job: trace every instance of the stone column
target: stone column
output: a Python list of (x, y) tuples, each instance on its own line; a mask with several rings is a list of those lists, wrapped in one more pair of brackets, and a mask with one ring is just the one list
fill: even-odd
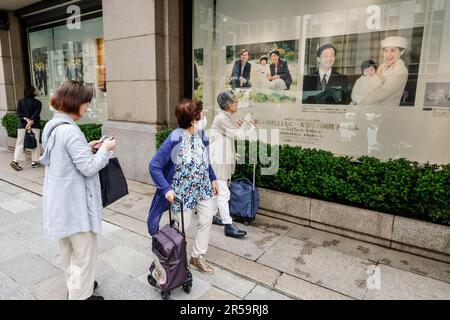
[[(8, 15), (10, 27), (8, 31), (4, 30), (0, 30), (0, 118), (10, 112), (14, 112), (16, 109), (17, 102), (23, 95), (25, 84), (25, 78), (21, 44), (20, 29), (18, 18), (13, 13), (9, 13)], [(7, 146), (7, 134), (5, 128), (0, 124), (0, 146), (4, 147)]]
[(181, 65), (179, 33), (180, 0), (137, 0), (125, 1), (119, 0), (103, 0), (104, 37), (105, 41), (108, 119), (103, 125), (103, 134), (114, 134), (118, 142), (115, 153), (118, 157), (127, 178), (138, 181), (150, 183), (148, 164), (155, 151), (155, 135), (160, 128), (172, 123), (171, 111), (181, 94), (181, 84), (180, 73)]

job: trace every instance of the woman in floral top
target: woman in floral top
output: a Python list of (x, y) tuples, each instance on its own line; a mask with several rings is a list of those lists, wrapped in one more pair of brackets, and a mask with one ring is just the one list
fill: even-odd
[[(213, 214), (213, 199), (218, 193), (218, 188), (216, 182), (216, 177), (209, 161), (208, 142), (202, 129), (204, 121), (202, 102), (186, 99), (177, 106), (175, 114), (178, 121), (179, 127), (172, 132), (156, 153), (150, 163), (150, 173), (157, 188), (157, 192), (153, 200), (148, 219), (149, 232), (153, 236), (158, 229), (162, 213), (167, 210), (167, 202), (171, 203), (173, 211), (179, 221), (180, 209), (174, 202), (176, 196), (183, 199), (185, 228), (189, 227), (190, 222), (193, 211), (197, 211), (199, 218), (197, 232), (190, 262), (191, 266), (204, 273), (210, 274), (214, 273), (214, 269), (204, 261), (204, 256), (208, 248), (210, 231)], [(164, 283), (164, 271), (155, 260), (156, 278), (160, 283)]]

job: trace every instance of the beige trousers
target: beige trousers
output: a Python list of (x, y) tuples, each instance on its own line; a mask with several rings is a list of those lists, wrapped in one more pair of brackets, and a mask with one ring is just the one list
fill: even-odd
[[(17, 138), (15, 150), (14, 155), (14, 161), (17, 162), (24, 161), (25, 159), (24, 141), (25, 133), (26, 129), (18, 129), (17, 132)], [(37, 146), (36, 148), (31, 150), (31, 153), (32, 161), (37, 162), (39, 161), (40, 153), (40, 142), (39, 144), (40, 129), (34, 129), (33, 127), (32, 132), (35, 134), (37, 142)]]
[(59, 242), (60, 253), (63, 261), (67, 288), (69, 293), (68, 298), (70, 300), (84, 300), (90, 297), (93, 293), (96, 270), (97, 258), (97, 234), (90, 232), (78, 233), (66, 238), (60, 239)]

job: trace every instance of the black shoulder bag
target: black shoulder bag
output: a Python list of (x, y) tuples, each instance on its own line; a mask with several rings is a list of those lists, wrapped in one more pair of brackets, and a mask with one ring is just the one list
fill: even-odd
[(37, 141), (34, 132), (30, 129), (26, 129), (24, 139), (24, 149), (35, 149), (37, 146)]
[(125, 196), (128, 195), (128, 188), (127, 183), (119, 162), (117, 158), (110, 158), (108, 164), (104, 168), (99, 171), (99, 175), (101, 187), (102, 202), (104, 208), (105, 207)]

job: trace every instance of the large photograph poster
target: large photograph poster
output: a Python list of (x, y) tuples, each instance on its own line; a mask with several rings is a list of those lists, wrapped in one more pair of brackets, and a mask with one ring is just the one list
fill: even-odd
[(241, 105), (245, 105), (249, 103), (295, 103), (298, 87), (298, 81), (297, 76), (298, 72), (299, 44), (299, 40), (290, 40), (286, 41), (282, 41), (226, 46), (226, 56), (225, 73), (226, 75), (225, 88), (230, 88), (239, 92), (240, 96)]
[(343, 35), (319, 38), (311, 38), (306, 40), (305, 74), (303, 80), (303, 91), (302, 100), (303, 104), (374, 105), (403, 106), (414, 106), (420, 61), (423, 35), (423, 27), (418, 28)]
[[(216, 95), (223, 90), (232, 89), (238, 97), (239, 107), (235, 120), (252, 118), (267, 135), (258, 136), (260, 140), (276, 144), (286, 144), (330, 151), (335, 154), (357, 157), (368, 155), (384, 160), (402, 158), (420, 162), (450, 163), (450, 154), (447, 147), (450, 134), (450, 65), (447, 58), (450, 54), (450, 25), (448, 21), (450, 6), (448, 1), (398, 1), (394, 3), (356, 7), (348, 5), (339, 6), (324, 0), (316, 0), (316, 10), (312, 14), (297, 1), (286, 2), (290, 8), (271, 16), (263, 9), (236, 13), (236, 0), (218, 2), (218, 12), (204, 10), (205, 15), (196, 28), (200, 31), (195, 39), (195, 48), (209, 48), (201, 51), (205, 62), (199, 69), (201, 84), (203, 103), (210, 110), (208, 121), (218, 112)], [(278, 75), (281, 69), (285, 74), (277, 86), (271, 86), (271, 76)], [(270, 56), (275, 49), (277, 60), (286, 62), (276, 67)], [(256, 1), (248, 0), (248, 4)]]

